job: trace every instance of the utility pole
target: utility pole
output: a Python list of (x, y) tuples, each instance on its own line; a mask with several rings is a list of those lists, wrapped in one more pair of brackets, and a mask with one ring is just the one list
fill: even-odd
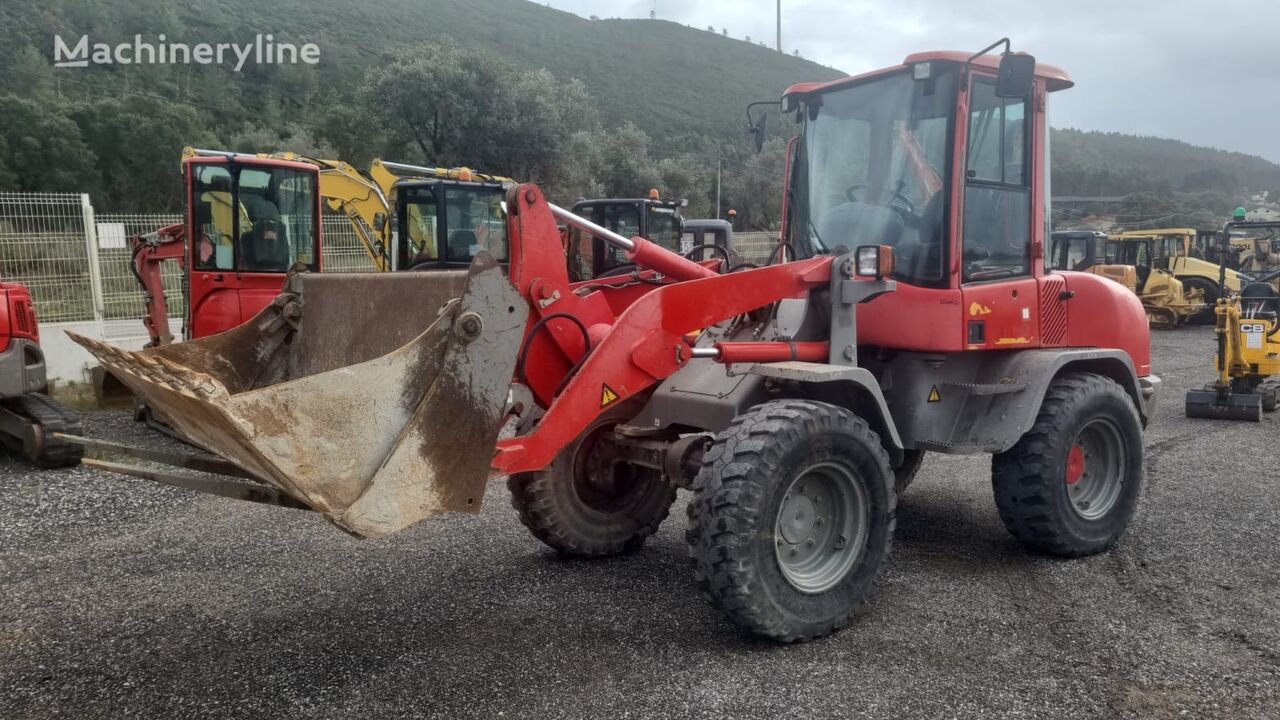
[(782, 52), (781, 31), (781, 0), (777, 0), (776, 5), (776, 48), (778, 52)]
[(716, 189), (715, 214), (716, 219), (720, 219), (721, 215), (721, 150), (719, 144), (717, 144), (717, 158)]

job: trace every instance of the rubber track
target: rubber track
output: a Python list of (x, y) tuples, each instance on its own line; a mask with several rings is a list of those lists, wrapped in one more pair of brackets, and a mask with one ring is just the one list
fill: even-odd
[(4, 400), (7, 408), (33, 421), (42, 427), (45, 435), (45, 445), (43, 454), (37, 458), (27, 458), (41, 468), (56, 468), (78, 464), (83, 455), (83, 447), (53, 438), (53, 433), (60, 432), (80, 436), (83, 432), (80, 416), (56, 401), (41, 393), (34, 393)]

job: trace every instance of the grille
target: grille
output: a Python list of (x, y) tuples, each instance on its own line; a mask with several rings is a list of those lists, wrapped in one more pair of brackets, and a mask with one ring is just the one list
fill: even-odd
[(13, 309), (13, 315), (15, 320), (18, 333), (24, 335), (30, 335), (34, 324), (32, 315), (29, 304), (26, 301), (20, 300), (15, 302)]
[(1041, 332), (1044, 345), (1062, 345), (1066, 342), (1067, 320), (1067, 312), (1066, 301), (1060, 298), (1061, 293), (1066, 290), (1066, 281), (1060, 276), (1047, 276), (1042, 279), (1040, 304), (1041, 318)]

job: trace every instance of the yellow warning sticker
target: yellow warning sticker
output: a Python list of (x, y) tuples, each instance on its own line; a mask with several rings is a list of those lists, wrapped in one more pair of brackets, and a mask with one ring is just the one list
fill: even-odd
[(604, 407), (618, 400), (619, 398), (618, 394), (606, 384), (603, 384), (601, 394), (601, 407)]
[(935, 384), (934, 386), (931, 387), (927, 402), (932, 403), (939, 402), (941, 398), (940, 394)]

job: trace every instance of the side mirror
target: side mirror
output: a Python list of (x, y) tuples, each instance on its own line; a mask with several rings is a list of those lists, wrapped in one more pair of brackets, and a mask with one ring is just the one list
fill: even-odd
[(1036, 62), (1034, 56), (1023, 54), (1004, 53), (1001, 58), (998, 69), (995, 91), (996, 96), (1002, 98), (1025, 98), (1030, 94), (1033, 83)]
[(748, 131), (753, 135), (754, 146), (757, 153), (761, 153), (766, 136), (767, 118), (767, 113), (761, 112), (760, 116)]

